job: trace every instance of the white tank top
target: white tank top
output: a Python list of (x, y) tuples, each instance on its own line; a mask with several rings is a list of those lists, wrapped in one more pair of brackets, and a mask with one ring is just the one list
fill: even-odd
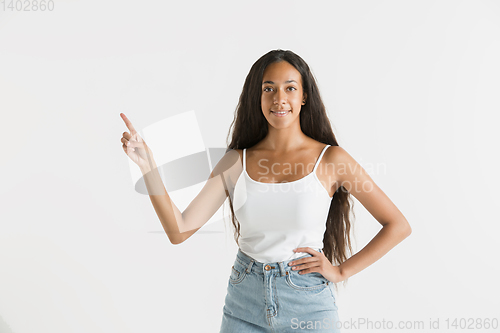
[(309, 247), (315, 250), (323, 249), (323, 239), (326, 228), (326, 222), (332, 198), (317, 176), (316, 171), (323, 154), (330, 145), (326, 145), (323, 149), (315, 164), (313, 171), (299, 180), (283, 183), (263, 183), (251, 179), (246, 170), (246, 149), (243, 149), (243, 169), (234, 187), (233, 205), (235, 210), (235, 215), (240, 224), (240, 232), (239, 247), (241, 251), (258, 261), (263, 263), (290, 260), (304, 255), (304, 252), (294, 252), (293, 249), (300, 247)]

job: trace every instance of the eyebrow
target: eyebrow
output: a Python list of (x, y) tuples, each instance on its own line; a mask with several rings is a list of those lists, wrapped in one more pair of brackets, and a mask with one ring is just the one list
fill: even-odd
[[(274, 84), (274, 82), (272, 81), (265, 81), (262, 83), (263, 85), (268, 83), (270, 84)], [(293, 82), (298, 83), (294, 80), (288, 80), (284, 82), (286, 83), (284, 84)]]

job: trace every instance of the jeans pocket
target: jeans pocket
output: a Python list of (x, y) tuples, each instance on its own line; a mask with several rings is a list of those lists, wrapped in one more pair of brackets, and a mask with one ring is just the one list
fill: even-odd
[(318, 272), (313, 272), (305, 274), (301, 274), (300, 275), (298, 271), (294, 271), (290, 270), (286, 276), (286, 283), (292, 288), (298, 290), (316, 290), (326, 288), (328, 285), (329, 280), (324, 277)]
[(247, 274), (246, 270), (246, 266), (241, 263), (237, 260), (236, 260), (231, 268), (231, 272), (229, 280), (230, 283), (234, 285), (234, 284), (238, 284), (242, 282), (246, 276)]

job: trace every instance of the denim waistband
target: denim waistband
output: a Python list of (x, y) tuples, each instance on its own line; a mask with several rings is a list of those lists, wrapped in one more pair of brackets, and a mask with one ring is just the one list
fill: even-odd
[[(263, 275), (264, 274), (277, 274), (281, 276), (285, 276), (287, 271), (291, 271), (292, 267), (288, 265), (289, 262), (308, 257), (312, 257), (312, 254), (306, 253), (302, 256), (296, 258), (278, 262), (273, 262), (263, 263), (256, 260), (244, 253), (238, 248), (236, 259), (241, 264), (246, 267), (246, 273), (253, 272)], [(323, 252), (321, 248), (317, 252)]]

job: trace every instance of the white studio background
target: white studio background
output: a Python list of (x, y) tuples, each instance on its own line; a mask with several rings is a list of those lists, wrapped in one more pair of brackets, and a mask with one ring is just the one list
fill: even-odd
[[(227, 220), (210, 223), (181, 245), (170, 245), (148, 197), (135, 191), (129, 158), (123, 152), (120, 139), (126, 128), (118, 113), (125, 112), (138, 131), (180, 114), (194, 110), (204, 147), (223, 147), (245, 77), (254, 61), (272, 49), (290, 49), (305, 59), (316, 77), (339, 144), (361, 163), (407, 218), (413, 229), (412, 235), (369, 268), (350, 278), (346, 288), (341, 287), (337, 295), (340, 320), (409, 321), (409, 328), (401, 331), (423, 331), (411, 325), (421, 320), (428, 329), (430, 320), (440, 320), (440, 330), (445, 331), (447, 318), (499, 318), (498, 218), (498, 121), (500, 81), (500, 1), (186, 1), (166, 2), (54, 0), (53, 11), (18, 11), (9, 9), (7, 0), (0, 11), (0, 105), (3, 143), (0, 165), (0, 333), (135, 332), (218, 332), (230, 269), (237, 249)], [(356, 199), (355, 244), (358, 251), (381, 227)], [(191, 143), (170, 140), (155, 143), (164, 153)], [(361, 327), (344, 331), (373, 332)]]

